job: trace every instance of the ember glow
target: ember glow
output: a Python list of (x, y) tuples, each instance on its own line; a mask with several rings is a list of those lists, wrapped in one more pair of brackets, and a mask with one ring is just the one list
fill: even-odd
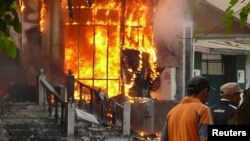
[[(124, 85), (124, 89), (125, 95), (128, 95), (128, 90), (133, 84), (133, 77), (131, 77), (131, 81), (125, 81), (126, 77), (122, 72), (123, 69), (127, 69), (127, 72), (131, 68), (123, 68), (121, 64), (122, 56), (122, 51), (128, 49), (133, 49), (142, 52), (147, 52), (150, 56), (149, 60), (150, 64), (150, 68), (155, 68), (154, 62), (156, 61), (155, 52), (153, 45), (152, 20), (152, 17), (154, 9), (154, 2), (151, 0), (137, 0), (133, 1), (119, 0), (95, 0), (90, 8), (86, 1), (72, 0), (72, 4), (70, 8), (66, 0), (62, 0), (62, 17), (63, 21), (62, 28), (63, 26), (64, 50), (64, 71), (66, 75), (69, 69), (73, 70), (75, 78), (87, 85), (94, 88), (99, 88), (108, 94), (108, 97), (112, 97), (122, 93), (122, 85)], [(157, 77), (156, 72), (149, 74), (153, 77)], [(79, 92), (75, 92), (76, 99), (79, 99)], [(72, 19), (69, 15), (69, 9), (72, 9)], [(40, 24), (44, 23), (42, 17)], [(42, 7), (41, 17), (44, 12)], [(82, 97), (87, 97), (84, 93)], [(142, 63), (138, 69), (141, 69)]]

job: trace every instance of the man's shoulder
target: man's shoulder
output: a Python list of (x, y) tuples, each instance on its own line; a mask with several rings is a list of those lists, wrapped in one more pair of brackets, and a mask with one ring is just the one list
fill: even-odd
[(212, 109), (217, 108), (230, 107), (230, 104), (215, 104), (209, 107)]
[(232, 103), (229, 101), (222, 101), (222, 100), (218, 102), (217, 103), (210, 106), (212, 108), (213, 107), (224, 106), (228, 106)]
[(219, 107), (220, 104), (215, 104), (213, 105), (210, 106), (211, 109)]
[(215, 104), (211, 106), (210, 105), (210, 110), (211, 108), (212, 112), (230, 111), (233, 111), (237, 109), (238, 108), (229, 103), (225, 103), (221, 104), (222, 103), (219, 104)]

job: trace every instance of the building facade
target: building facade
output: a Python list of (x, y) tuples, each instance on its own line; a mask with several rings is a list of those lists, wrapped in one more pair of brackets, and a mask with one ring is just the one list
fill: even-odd
[(241, 28), (238, 20), (236, 18), (233, 24), (232, 30), (230, 34), (225, 33), (226, 30), (225, 23), (222, 22), (224, 11), (212, 5), (206, 1), (200, 3), (200, 5), (194, 15), (194, 34), (195, 38), (194, 45), (194, 74), (198, 74), (206, 76), (211, 81), (211, 85), (217, 89), (211, 92), (208, 103), (209, 106), (217, 102), (220, 98), (219, 94), (221, 85), (227, 82), (233, 81), (239, 83), (242, 89), (245, 89), (249, 87), (249, 71), (250, 66), (249, 62), (250, 54), (250, 30), (248, 26)]

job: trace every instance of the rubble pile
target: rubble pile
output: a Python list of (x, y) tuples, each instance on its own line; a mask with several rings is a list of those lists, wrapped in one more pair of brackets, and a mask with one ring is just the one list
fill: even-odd
[(60, 121), (56, 121), (54, 117), (50, 117), (48, 111), (43, 107), (45, 106), (40, 106), (36, 104), (28, 102), (24, 102), (22, 103), (15, 103), (6, 107), (2, 108), (1, 120), (0, 127), (0, 141), (10, 141), (8, 140), (17, 141), (26, 141), (30, 140), (49, 141), (67, 141), (71, 140), (78, 141), (92, 141), (90, 140), (99, 141), (106, 141), (113, 140), (120, 141), (118, 140), (127, 141), (131, 140), (130, 137), (123, 137), (121, 127), (115, 126), (110, 125), (104, 122), (101, 122), (97, 124), (89, 121), (76, 118), (75, 129), (75, 137), (67, 137), (64, 131), (65, 127), (60, 126)]
[(86, 111), (81, 109), (75, 108), (76, 113), (75, 115), (74, 132), (74, 136), (67, 136), (66, 132), (66, 128), (67, 128), (65, 124), (59, 124), (62, 122), (60, 118), (56, 120), (54, 115), (56, 113), (49, 113), (48, 107), (34, 103), (30, 102), (18, 102), (10, 103), (5, 104), (1, 103), (0, 136), (0, 141), (10, 141), (8, 140), (17, 141), (38, 141), (36, 140), (43, 141), (93, 141), (157, 141), (158, 139), (155, 134), (144, 134), (142, 135), (134, 130), (130, 128), (130, 134), (124, 134), (124, 130), (122, 125), (122, 121), (117, 120), (115, 125), (110, 121), (96, 117), (94, 114), (91, 114)]
[(100, 125), (95, 124), (85, 121), (78, 121), (75, 128), (76, 132), (76, 136), (77, 136), (84, 140), (85, 141), (95, 140), (96, 141), (102, 141), (106, 140), (110, 138), (117, 138), (117, 139), (122, 137), (122, 131), (121, 127), (111, 127), (107, 125), (103, 124), (98, 124)]

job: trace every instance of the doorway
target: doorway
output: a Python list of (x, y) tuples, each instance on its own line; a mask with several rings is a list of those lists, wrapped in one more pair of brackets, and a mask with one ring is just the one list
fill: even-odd
[(225, 65), (222, 59), (222, 56), (220, 55), (207, 55), (203, 54), (202, 57), (201, 74), (209, 79), (211, 86), (216, 89), (215, 90), (211, 90), (210, 93), (207, 103), (208, 106), (210, 106), (214, 104), (220, 100), (220, 86), (224, 83)]

